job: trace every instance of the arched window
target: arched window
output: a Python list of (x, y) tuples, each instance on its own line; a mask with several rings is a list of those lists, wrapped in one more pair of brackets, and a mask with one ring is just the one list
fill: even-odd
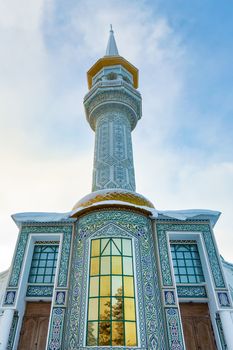
[(117, 74), (113, 72), (109, 73), (107, 76), (107, 80), (116, 80), (117, 78)]
[(91, 251), (89, 281), (88, 312), (87, 341), (87, 346), (137, 346), (136, 318), (133, 264), (132, 243), (131, 239), (121, 238), (102, 238), (91, 240)]

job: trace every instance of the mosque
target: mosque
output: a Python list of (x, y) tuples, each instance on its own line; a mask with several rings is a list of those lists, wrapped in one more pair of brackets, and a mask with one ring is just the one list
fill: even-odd
[(95, 141), (92, 192), (78, 201), (69, 213), (19, 213), (11, 216), (19, 229), (18, 240), (10, 269), (0, 274), (0, 349), (39, 350), (115, 349), (160, 350), (233, 350), (233, 266), (223, 260), (219, 253), (213, 230), (220, 213), (208, 210), (157, 211), (150, 200), (135, 191), (135, 181), (131, 133), (142, 115), (142, 98), (138, 90), (138, 69), (119, 55), (112, 28), (105, 56), (99, 59), (87, 72), (87, 78), (89, 91), (83, 99), (87, 121), (95, 134)]

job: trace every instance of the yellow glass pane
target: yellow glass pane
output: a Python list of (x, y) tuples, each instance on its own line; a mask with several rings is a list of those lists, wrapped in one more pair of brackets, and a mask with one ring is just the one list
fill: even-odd
[(110, 345), (110, 333), (111, 331), (110, 322), (99, 322), (99, 346), (106, 346)]
[(87, 341), (87, 346), (95, 346), (99, 344), (97, 344), (98, 328), (98, 323), (96, 322), (88, 322), (88, 326)]
[(117, 320), (122, 321), (124, 319), (123, 310), (123, 299), (120, 297), (116, 297), (118, 298), (112, 298), (112, 318), (113, 320)]
[(100, 279), (100, 296), (110, 296), (110, 276), (101, 276)]
[(97, 240), (92, 240), (91, 252), (91, 256), (99, 256), (100, 254), (100, 241), (99, 239)]
[(126, 346), (135, 346), (137, 345), (136, 328), (136, 323), (134, 322), (125, 322), (125, 338)]
[(124, 306), (125, 316), (125, 320), (135, 320), (135, 304), (134, 299), (128, 298), (124, 298)]
[(100, 274), (99, 273), (99, 258), (91, 258), (91, 269), (90, 274), (91, 276), (96, 275)]
[(133, 277), (124, 276), (124, 296), (134, 297), (134, 288)]
[(102, 257), (101, 260), (101, 272), (102, 276), (104, 274), (110, 274), (110, 257)]
[(121, 256), (117, 257), (119, 256), (112, 256), (112, 274), (122, 274), (122, 260)]
[(115, 346), (123, 346), (124, 344), (124, 327), (123, 322), (112, 322), (112, 345)]
[(90, 280), (90, 289), (89, 296), (91, 297), (95, 297), (99, 295), (99, 277), (91, 277)]
[(100, 298), (100, 320), (110, 320), (110, 298)]
[(93, 298), (95, 299), (89, 299), (88, 316), (88, 320), (98, 320), (98, 298)]

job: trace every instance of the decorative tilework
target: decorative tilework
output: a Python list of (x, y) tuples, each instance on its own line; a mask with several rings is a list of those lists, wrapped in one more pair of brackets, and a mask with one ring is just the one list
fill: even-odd
[(166, 308), (165, 311), (167, 323), (167, 327), (169, 343), (169, 350), (184, 350), (185, 348), (183, 341), (181, 329), (180, 319), (178, 311), (178, 309), (174, 308)]
[(16, 293), (16, 291), (10, 290), (9, 289), (6, 293), (4, 303), (6, 305), (13, 305), (15, 301)]
[(55, 301), (56, 305), (61, 305), (59, 306), (65, 305), (66, 293), (65, 291), (57, 291), (56, 294)]
[(171, 290), (167, 291), (164, 291), (164, 297), (165, 305), (174, 305), (176, 304), (174, 291), (170, 291)]
[(52, 315), (50, 323), (50, 328), (48, 345), (47, 349), (50, 350), (60, 350), (61, 348), (63, 329), (65, 313), (65, 309), (57, 307), (59, 308), (54, 307), (52, 311)]
[(53, 293), (53, 286), (49, 285), (28, 285), (26, 295), (28, 297), (52, 297)]
[(10, 350), (12, 350), (14, 345), (15, 336), (17, 328), (19, 316), (18, 318), (18, 312), (16, 311), (15, 310), (14, 314), (10, 330), (8, 341), (7, 348), (5, 349)]
[(15, 287), (18, 285), (19, 277), (23, 260), (26, 247), (28, 238), (28, 234), (25, 232), (21, 231), (20, 234), (19, 239), (17, 244), (16, 253), (14, 260), (13, 266), (9, 283), (9, 287)]
[(61, 257), (59, 269), (59, 275), (58, 279), (59, 283), (59, 286), (64, 287), (67, 285), (67, 277), (68, 273), (70, 247), (72, 235), (72, 225), (63, 225), (55, 224), (52, 226), (48, 224), (44, 225), (40, 225), (34, 224), (36, 225), (27, 225), (23, 226), (20, 233), (19, 240), (17, 245), (16, 254), (14, 259), (13, 266), (9, 283), (9, 287), (16, 287), (18, 284), (20, 274), (25, 252), (26, 247), (28, 239), (30, 233), (39, 233), (50, 234), (63, 233), (63, 240)]
[(99, 117), (96, 123), (96, 135), (93, 177), (93, 183), (92, 190), (94, 191), (106, 188), (122, 188), (134, 191), (135, 189), (135, 183), (131, 134), (131, 128), (128, 119), (123, 113), (116, 112), (114, 113), (106, 113)]
[(229, 302), (229, 297), (227, 292), (217, 292), (218, 300), (220, 307), (231, 307), (230, 300)]
[[(136, 293), (138, 297), (137, 305), (138, 307), (138, 325), (140, 329), (140, 343), (142, 349), (165, 349), (164, 327), (162, 309), (161, 299), (157, 276), (157, 268), (154, 253), (154, 248), (150, 221), (145, 216), (133, 213), (128, 211), (114, 210), (109, 211), (103, 210), (86, 215), (79, 220), (77, 227), (77, 232), (74, 244), (74, 255), (72, 259), (72, 264), (71, 289), (69, 294), (67, 319), (64, 344), (63, 345), (64, 349), (74, 350), (78, 348), (82, 349), (85, 342), (86, 306), (88, 268), (89, 250), (90, 238), (99, 237), (106, 237), (117, 236), (133, 238), (134, 243), (137, 287)], [(126, 349), (123, 347), (114, 347), (114, 349)]]
[(177, 286), (177, 291), (178, 297), (183, 298), (207, 298), (207, 295), (205, 286)]
[(174, 231), (201, 232), (202, 236), (204, 240), (214, 281), (217, 288), (225, 287), (225, 285), (222, 273), (218, 256), (210, 229), (209, 224), (189, 224), (159, 223), (156, 225), (157, 229), (158, 240), (160, 255), (160, 262), (162, 270), (162, 277), (164, 286), (172, 286), (171, 269), (168, 254), (168, 248), (166, 234), (167, 231)]
[(224, 334), (221, 320), (219, 315), (217, 312), (216, 317), (216, 322), (218, 330), (220, 340), (222, 348), (222, 350), (227, 350), (227, 345), (226, 343)]

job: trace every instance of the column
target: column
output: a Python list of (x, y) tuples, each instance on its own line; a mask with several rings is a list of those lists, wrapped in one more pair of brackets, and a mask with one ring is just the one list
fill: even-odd
[(227, 349), (229, 350), (233, 350), (233, 324), (231, 316), (231, 311), (229, 310), (220, 310), (219, 312), (223, 330), (225, 339), (227, 345)]
[(0, 319), (0, 349), (3, 350), (7, 349), (8, 340), (12, 322), (14, 314), (14, 310), (12, 309), (3, 309), (3, 314)]

